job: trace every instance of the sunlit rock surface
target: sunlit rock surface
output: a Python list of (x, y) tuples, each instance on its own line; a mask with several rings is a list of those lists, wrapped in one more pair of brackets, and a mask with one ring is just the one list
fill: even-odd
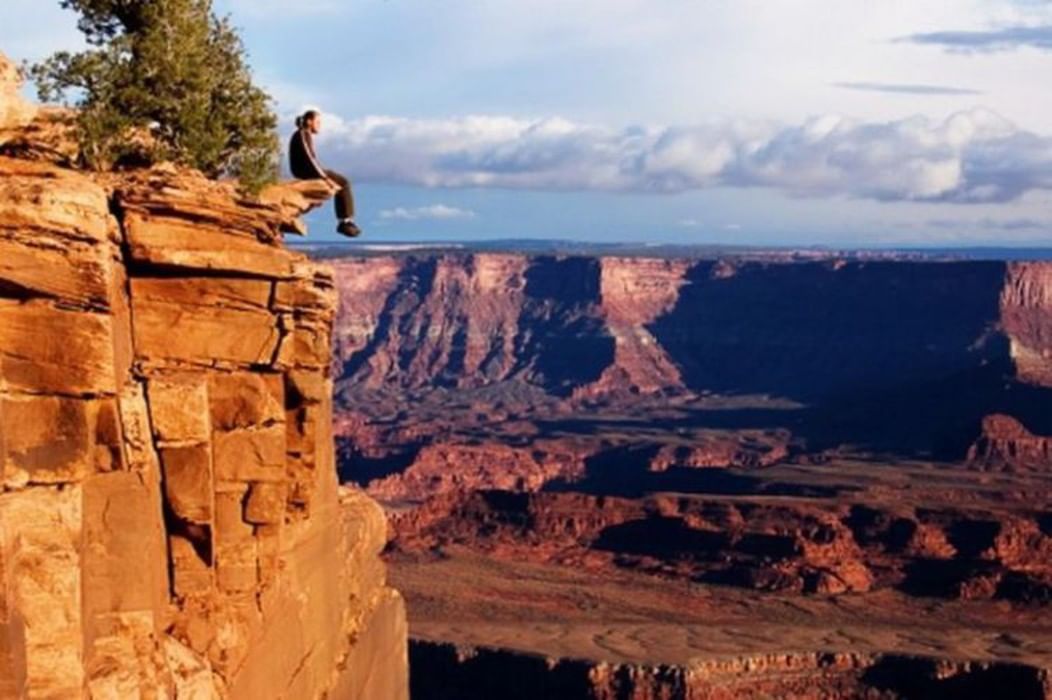
[[(0, 158), (0, 696), (39, 698), (346, 698), (366, 700), (407, 698), (406, 628), (403, 601), (387, 584), (379, 553), (387, 538), (383, 513), (361, 491), (339, 488), (334, 467), (329, 342), (337, 303), (331, 271), (283, 248), (281, 232), (303, 228), (297, 217), (330, 193), (305, 185), (273, 187), (258, 202), (241, 196), (235, 189), (174, 168), (90, 177), (43, 161)], [(8, 84), (0, 90), (0, 128), (23, 124), (34, 116)], [(14, 77), (5, 63), (0, 77)]]

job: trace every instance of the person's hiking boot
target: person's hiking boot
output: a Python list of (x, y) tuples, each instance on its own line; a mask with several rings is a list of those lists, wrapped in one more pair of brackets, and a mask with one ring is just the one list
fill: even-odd
[(338, 233), (350, 238), (356, 238), (361, 234), (361, 230), (352, 220), (347, 220), (339, 222), (337, 229)]

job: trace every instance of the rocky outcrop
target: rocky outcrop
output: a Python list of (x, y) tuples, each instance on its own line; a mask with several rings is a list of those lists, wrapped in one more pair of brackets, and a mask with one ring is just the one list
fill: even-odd
[(1010, 266), (1001, 298), (1001, 312), (1004, 327), (1011, 341), (1011, 353), (1019, 374), (1030, 383), (1052, 387), (1052, 263), (1019, 263)]
[(701, 661), (686, 665), (605, 663), (573, 659), (549, 659), (537, 655), (492, 648), (459, 648), (453, 645), (418, 640), (412, 643), (411, 657), (414, 669), (413, 697), (423, 700), (454, 700), (485, 692), (485, 696), (524, 700), (541, 697), (592, 698), (601, 700), (716, 700), (776, 698), (827, 698), (833, 700), (853, 698), (981, 698), (1000, 694), (1009, 686), (1014, 697), (1029, 700), (1044, 700), (1049, 697), (1050, 671), (1023, 663), (962, 661), (884, 654), (821, 652), (772, 654)]
[(685, 274), (690, 265), (686, 260), (632, 259), (612, 259), (602, 260), (600, 276), (601, 314), (615, 342), (613, 360), (594, 384), (583, 386), (577, 394), (582, 397), (593, 397), (622, 392), (654, 393), (682, 386), (683, 379), (678, 368), (649, 328), (655, 320), (672, 309), (679, 296), (680, 288), (687, 283)]
[(16, 157), (68, 165), (75, 161), (79, 152), (78, 141), (74, 130), (75, 114), (70, 108), (34, 105), (23, 100), (20, 95), (22, 80), (19, 69), (0, 52), (0, 155)]
[(22, 127), (32, 121), (37, 112), (37, 108), (22, 99), (20, 95), (22, 80), (18, 67), (0, 51), (0, 130)]
[(1052, 438), (1032, 434), (1017, 420), (1010, 416), (995, 414), (984, 418), (981, 436), (970, 449), (968, 455), (968, 463), (974, 468), (991, 471), (1005, 471), (1028, 470), (1047, 471), (1052, 470)]
[(409, 388), (436, 386), (480, 387), (511, 379), (527, 379), (559, 395), (569, 396), (582, 380), (596, 380), (613, 356), (614, 344), (597, 315), (600, 287), (600, 266), (593, 260), (532, 260), (516, 255), (481, 255), (464, 258), (449, 256), (419, 258), (347, 260), (335, 262), (343, 303), (338, 320), (335, 353), (342, 377), (372, 388), (388, 385)]
[(584, 470), (583, 461), (571, 452), (549, 453), (538, 450), (527, 451), (497, 443), (492, 444), (460, 445), (445, 444), (423, 447), (413, 458), (412, 464), (401, 473), (377, 481), (370, 486), (369, 494), (384, 501), (415, 500), (449, 492), (483, 489), (500, 489), (512, 491), (535, 491), (557, 478), (571, 479), (581, 475)]
[(257, 200), (240, 196), (234, 187), (170, 168), (92, 178), (45, 163), (0, 158), (0, 696), (37, 698), (406, 698), (406, 629), (402, 600), (387, 584), (379, 553), (386, 540), (384, 515), (361, 491), (338, 488), (333, 455), (330, 341), (336, 298), (331, 270), (284, 249), (281, 231), (302, 229), (297, 215), (329, 193), (308, 185), (276, 187)]
[(692, 442), (676, 445), (662, 445), (650, 462), (649, 469), (655, 472), (664, 472), (672, 468), (725, 468), (729, 467), (754, 468), (770, 466), (789, 458), (791, 434), (786, 430), (764, 431), (743, 431), (734, 435), (721, 434), (700, 436)]
[(1004, 513), (956, 508), (905, 507), (886, 504), (853, 504), (784, 499), (774, 504), (760, 495), (712, 497), (658, 494), (638, 499), (572, 492), (514, 493), (495, 490), (438, 495), (417, 509), (391, 514), (396, 534), (391, 548), (407, 552), (424, 552), (446, 547), (464, 547), (500, 559), (589, 568), (599, 571), (626, 568), (678, 579), (783, 593), (833, 595), (893, 587), (911, 596), (1008, 600), (1023, 604), (1045, 604), (1052, 600), (1052, 537), (1047, 514)]

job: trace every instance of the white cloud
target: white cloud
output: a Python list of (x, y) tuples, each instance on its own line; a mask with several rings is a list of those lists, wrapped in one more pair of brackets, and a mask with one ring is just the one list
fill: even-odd
[(720, 186), (773, 188), (794, 196), (863, 198), (882, 201), (1003, 202), (1015, 200), (1030, 190), (1052, 190), (1052, 138), (1025, 131), (990, 110), (972, 109), (939, 121), (920, 116), (885, 122), (867, 122), (834, 115), (811, 118), (797, 125), (731, 120), (690, 127), (636, 127), (617, 129), (556, 119), (525, 120), (508, 117), (473, 116), (451, 119), (416, 119), (374, 116), (351, 121), (328, 118), (322, 152), (348, 169), (356, 180), (434, 187), (485, 187), (515, 189), (615, 191), (674, 193)]
[(380, 219), (389, 221), (394, 220), (408, 221), (470, 219), (474, 218), (478, 215), (473, 211), (441, 204), (413, 208), (401, 207), (382, 210), (379, 214)]

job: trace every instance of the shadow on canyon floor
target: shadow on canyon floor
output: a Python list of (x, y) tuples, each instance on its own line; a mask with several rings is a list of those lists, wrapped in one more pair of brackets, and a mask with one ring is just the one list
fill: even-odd
[(598, 495), (638, 498), (650, 493), (677, 493), (707, 495), (748, 495), (789, 496), (815, 498), (832, 498), (855, 489), (851, 487), (785, 483), (722, 469), (702, 469), (682, 467), (672, 467), (660, 472), (649, 469), (653, 459), (660, 449), (659, 446), (630, 447), (616, 448), (602, 452), (587, 459), (585, 477), (578, 481), (554, 480), (545, 486), (544, 491), (561, 492), (574, 492)]
[(1052, 404), (1052, 389), (1030, 386), (1012, 380), (1008, 365), (992, 364), (939, 381), (893, 390), (859, 394), (799, 408), (773, 408), (755, 407), (735, 409), (683, 408), (678, 417), (656, 421), (644, 415), (607, 421), (602, 417), (562, 418), (536, 421), (541, 437), (572, 435), (601, 436), (608, 433), (661, 430), (671, 433), (701, 429), (740, 430), (767, 430), (786, 429), (792, 432), (796, 444), (809, 454), (842, 448), (860, 453), (873, 453), (901, 459), (919, 458), (952, 461), (961, 460), (980, 431), (983, 417), (996, 413), (1012, 415), (1033, 433), (1052, 434), (1052, 416), (1046, 408)]

